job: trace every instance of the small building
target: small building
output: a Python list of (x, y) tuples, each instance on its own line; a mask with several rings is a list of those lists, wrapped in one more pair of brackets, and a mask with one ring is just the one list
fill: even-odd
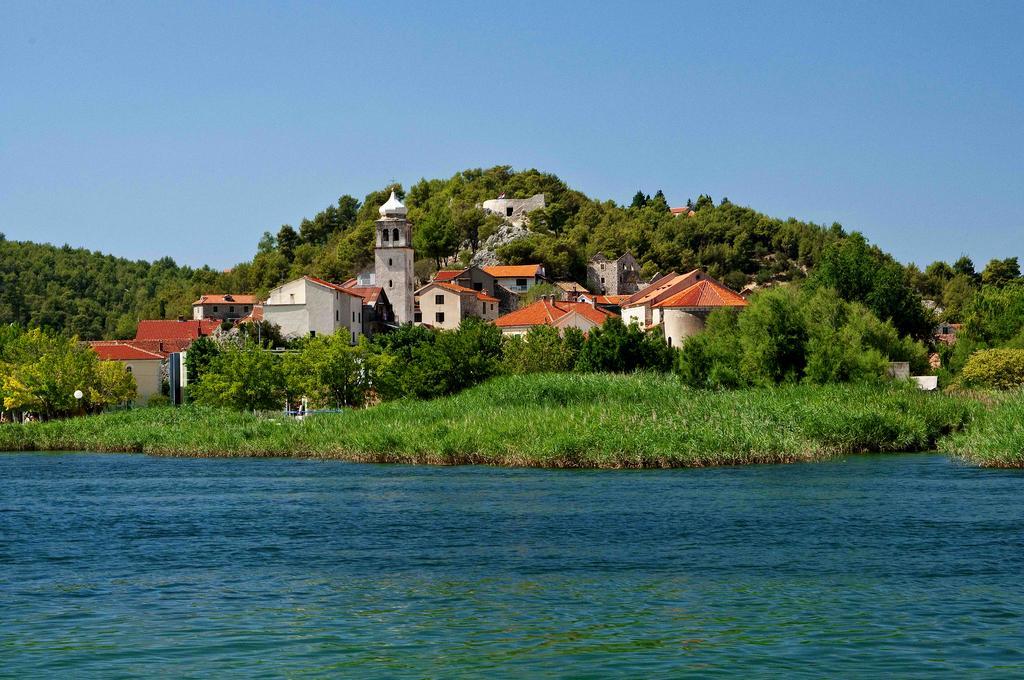
[(660, 312), (660, 327), (669, 347), (681, 347), (685, 339), (702, 331), (708, 315), (714, 310), (722, 308), (742, 308), (750, 304), (742, 296), (713, 280), (705, 278), (682, 291), (653, 304), (653, 308)]
[(129, 342), (134, 346), (158, 354), (165, 358), (172, 353), (186, 351), (195, 340), (201, 337), (215, 336), (219, 331), (222, 322), (216, 319), (190, 320), (178, 319), (180, 320), (139, 320), (135, 339)]
[(682, 291), (696, 283), (707, 278), (707, 275), (699, 270), (694, 270), (685, 274), (669, 273), (621, 302), (622, 318), (625, 323), (635, 323), (646, 329), (659, 324), (661, 320), (661, 310), (654, 305)]
[(588, 294), (589, 290), (585, 287), (573, 281), (557, 281), (553, 284), (560, 290), (559, 299), (563, 301), (575, 301), (579, 299), (581, 295)]
[(222, 321), (236, 322), (249, 315), (253, 308), (258, 302), (257, 297), (250, 295), (242, 295), (225, 294), (221, 295), (203, 295), (193, 303), (193, 320), (214, 319)]
[(123, 365), (126, 371), (132, 374), (136, 383), (136, 400), (143, 403), (147, 402), (153, 396), (160, 395), (162, 391), (164, 355), (137, 346), (131, 342), (111, 341), (96, 341), (89, 343), (101, 361), (116, 361)]
[(585, 333), (603, 324), (605, 320), (617, 315), (584, 302), (569, 302), (556, 300), (553, 296), (546, 296), (538, 301), (498, 318), (495, 324), (501, 329), (503, 334), (511, 336), (524, 335), (534, 326), (546, 325), (563, 330), (567, 328), (576, 328)]
[(310, 276), (306, 276), (281, 285), (270, 291), (267, 301), (262, 305), (264, 320), (279, 327), (283, 338), (290, 339), (320, 335), (331, 335), (339, 331), (346, 333), (354, 345), (362, 334), (363, 318), (363, 297), (341, 286)]
[(526, 265), (504, 265), (481, 267), (483, 271), (495, 279), (497, 286), (501, 286), (514, 293), (520, 294), (529, 291), (533, 286), (546, 281), (545, 271), (543, 265), (537, 264), (528, 264)]
[(947, 323), (940, 323), (935, 329), (933, 333), (933, 338), (935, 342), (951, 346), (956, 344), (957, 338), (963, 324), (955, 323)]
[(577, 300), (588, 303), (617, 315), (621, 315), (621, 304), (631, 296), (627, 295), (600, 295), (587, 292), (581, 295)]
[(599, 253), (590, 259), (587, 268), (587, 283), (590, 290), (596, 293), (611, 295), (633, 294), (639, 291), (641, 287), (640, 265), (629, 251), (616, 259), (610, 259)]
[(674, 207), (670, 208), (670, 213), (674, 216), (692, 217), (692, 216), (696, 215), (696, 211), (690, 206), (688, 205), (686, 206), (678, 207)]
[(419, 316), (416, 322), (440, 329), (457, 329), (466, 318), (474, 317), (487, 321), (495, 321), (498, 317), (498, 299), (482, 291), (477, 291), (454, 283), (434, 281), (416, 291), (416, 298)]
[(482, 207), (485, 213), (500, 216), (510, 222), (522, 222), (527, 215), (534, 210), (545, 208), (545, 194), (537, 194), (525, 199), (506, 198), (503, 194), (497, 198), (484, 201)]
[(440, 282), (452, 283), (480, 292), (494, 296), (498, 287), (498, 283), (496, 278), (479, 267), (474, 265), (464, 269), (454, 270), (441, 270), (433, 277), (433, 281)]
[(352, 279), (341, 284), (344, 289), (362, 297), (363, 301), (362, 310), (362, 333), (368, 337), (388, 330), (397, 326), (392, 307), (382, 287), (376, 286), (366, 286), (358, 285), (358, 279)]

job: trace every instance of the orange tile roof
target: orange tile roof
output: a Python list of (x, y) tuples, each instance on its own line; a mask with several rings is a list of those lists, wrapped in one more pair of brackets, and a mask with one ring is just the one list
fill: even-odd
[(450, 291), (462, 294), (473, 294), (478, 300), (492, 302), (500, 302), (497, 298), (491, 296), (481, 291), (477, 291), (457, 284), (449, 283), (435, 280), (420, 289), (421, 291), (430, 286), (435, 285)]
[(711, 280), (706, 279), (696, 283), (682, 291), (654, 304), (653, 307), (664, 308), (693, 308), (744, 307), (749, 304), (747, 300), (733, 291)]
[(190, 341), (202, 336), (209, 335), (220, 326), (221, 321), (214, 319), (206, 319), (202, 320), (140, 320), (137, 327), (136, 340), (156, 340), (161, 341), (176, 340), (183, 340)]
[(160, 360), (164, 358), (162, 354), (144, 349), (133, 344), (122, 342), (95, 341), (89, 343), (102, 361)]
[(346, 286), (344, 289), (348, 292), (352, 293), (361, 297), (364, 304), (372, 306), (376, 304), (380, 296), (383, 291), (383, 287), (369, 286)]
[(262, 305), (256, 305), (249, 314), (238, 321), (238, 324), (264, 321), (264, 310)]
[(688, 216), (696, 214), (695, 211), (691, 208), (687, 206), (679, 207), (670, 208), (671, 215), (677, 215), (684, 214)]
[(466, 269), (460, 269), (458, 270), (441, 270), (436, 273), (433, 278), (433, 281), (438, 282), (450, 282), (465, 273)]
[(542, 276), (542, 266), (538, 264), (530, 264), (528, 265), (512, 265), (481, 267), (483, 271), (497, 278), (528, 277)]
[(611, 305), (620, 305), (631, 296), (629, 295), (597, 295), (593, 296), (586, 296), (593, 298), (596, 304)]
[(494, 323), (500, 327), (514, 327), (544, 325), (551, 325), (567, 314), (575, 312), (599, 325), (609, 318), (617, 315), (609, 311), (597, 308), (586, 302), (574, 302), (552, 301), (548, 299), (541, 299), (527, 306), (498, 318)]
[(223, 295), (202, 295), (198, 300), (193, 303), (193, 306), (199, 305), (218, 304), (229, 304), (252, 305), (258, 302), (256, 296), (250, 295), (241, 295), (225, 294)]
[(675, 293), (680, 291), (706, 276), (702, 271), (696, 269), (684, 274), (670, 273), (654, 282), (649, 286), (637, 292), (621, 303), (625, 307), (652, 304), (660, 301)]
[(354, 297), (360, 297), (362, 296), (351, 291), (340, 285), (329, 282), (309, 275), (303, 277), (304, 279), (319, 285), (341, 292), (345, 293)]

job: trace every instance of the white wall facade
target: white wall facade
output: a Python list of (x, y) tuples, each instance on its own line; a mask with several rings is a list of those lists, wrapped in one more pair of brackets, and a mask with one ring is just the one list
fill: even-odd
[(704, 314), (697, 312), (689, 312), (678, 309), (667, 308), (663, 312), (664, 321), (662, 327), (666, 340), (671, 347), (678, 348), (682, 346), (686, 339), (701, 332), (705, 328)]
[(264, 307), (264, 320), (280, 327), (283, 338), (292, 339), (312, 335), (330, 335), (341, 330), (347, 334), (351, 343), (355, 344), (362, 333), (362, 297), (306, 279), (297, 279), (272, 290)]

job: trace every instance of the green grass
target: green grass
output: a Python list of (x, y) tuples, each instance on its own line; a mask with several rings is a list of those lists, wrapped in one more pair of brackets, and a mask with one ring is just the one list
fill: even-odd
[(314, 416), (302, 422), (210, 409), (143, 409), (71, 420), (0, 427), (0, 450), (89, 450), (196, 456), (308, 456), (374, 462), (570, 467), (673, 467), (809, 461), (847, 453), (931, 450), (942, 436), (962, 429), (983, 407), (974, 399), (925, 393), (903, 386), (790, 387), (726, 392), (694, 391), (670, 377), (557, 374), (499, 378), (454, 396), (431, 401), (397, 402), (337, 415)]
[(1024, 392), (1018, 391), (1000, 396), (995, 405), (979, 414), (969, 428), (952, 434), (939, 442), (939, 448), (973, 463), (986, 467), (1024, 468)]

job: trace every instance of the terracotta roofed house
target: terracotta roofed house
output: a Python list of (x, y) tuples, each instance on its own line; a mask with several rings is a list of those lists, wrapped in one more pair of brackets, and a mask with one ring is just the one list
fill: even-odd
[(342, 288), (361, 297), (363, 301), (362, 306), (362, 333), (370, 338), (376, 333), (383, 332), (388, 328), (396, 325), (393, 309), (383, 287), (359, 285), (358, 279), (354, 278), (341, 284)]
[(262, 305), (264, 321), (279, 326), (283, 338), (290, 339), (308, 336), (331, 335), (341, 331), (348, 335), (351, 343), (355, 344), (362, 333), (363, 296), (336, 284), (311, 276), (304, 276), (276, 287), (270, 291), (267, 301)]
[(496, 279), (496, 283), (515, 293), (522, 293), (526, 292), (535, 285), (544, 282), (546, 278), (543, 265), (535, 264), (525, 265), (502, 265), (481, 267), (482, 270)]
[(618, 315), (585, 302), (557, 301), (548, 296), (527, 306), (498, 318), (495, 323), (505, 335), (525, 335), (533, 326), (546, 325), (561, 329), (573, 327), (585, 332), (601, 325), (609, 318)]
[(132, 373), (136, 383), (136, 390), (137, 398), (142, 401), (148, 401), (152, 396), (161, 394), (162, 378), (162, 367), (165, 358), (162, 354), (145, 349), (129, 341), (95, 341), (88, 344), (96, 352), (101, 361), (113, 361), (120, 362), (128, 372)]
[(241, 295), (225, 294), (223, 295), (203, 295), (193, 303), (193, 320), (214, 319), (232, 321), (236, 321), (249, 315), (258, 301), (254, 295)]
[(670, 347), (680, 347), (687, 338), (702, 331), (709, 312), (722, 308), (743, 308), (749, 304), (747, 300), (737, 293), (711, 279), (704, 279), (679, 292), (674, 294), (654, 304), (654, 308), (660, 311), (662, 333)]
[(620, 302), (623, 321), (627, 323), (636, 323), (645, 329), (657, 325), (661, 322), (661, 311), (655, 305), (673, 295), (684, 290), (698, 281), (708, 278), (702, 271), (696, 269), (684, 274), (670, 273), (656, 280), (648, 286)]
[(417, 322), (437, 328), (446, 329), (457, 329), (464, 319), (474, 317), (487, 321), (497, 320), (499, 300), (483, 291), (474, 290), (457, 284), (434, 280), (415, 292), (418, 312)]
[(135, 339), (130, 343), (137, 347), (166, 356), (171, 353), (184, 351), (199, 337), (214, 335), (222, 322), (215, 319), (198, 320), (139, 320)]

